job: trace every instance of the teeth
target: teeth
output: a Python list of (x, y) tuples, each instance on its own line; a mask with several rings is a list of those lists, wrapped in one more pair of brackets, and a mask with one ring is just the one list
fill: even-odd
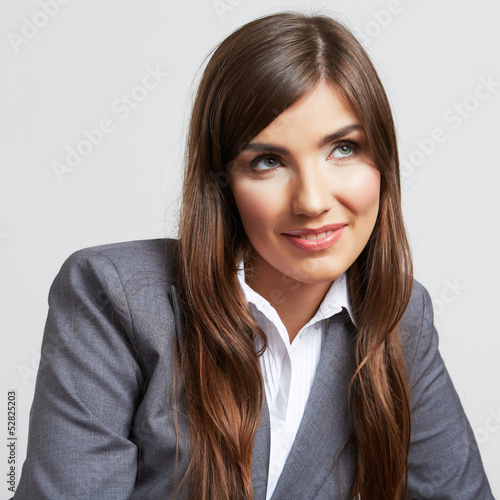
[(323, 232), (315, 234), (299, 235), (299, 238), (313, 241), (322, 239), (329, 235), (333, 233), (333, 230), (329, 230), (331, 231)]

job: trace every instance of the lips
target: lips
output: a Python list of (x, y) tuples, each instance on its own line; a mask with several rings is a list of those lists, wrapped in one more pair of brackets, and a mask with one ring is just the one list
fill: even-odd
[(345, 228), (347, 224), (333, 224), (317, 228), (303, 228), (296, 230), (292, 230), (281, 234), (293, 245), (303, 250), (314, 251), (324, 250), (332, 245), (339, 239), (343, 232), (343, 228)]
[(346, 225), (346, 224), (342, 223), (337, 224), (332, 224), (320, 227), (321, 228), (303, 228), (295, 230), (288, 231), (282, 234), (288, 234), (286, 235), (305, 237), (310, 235), (315, 236), (319, 239), (324, 237), (330, 233), (337, 230)]

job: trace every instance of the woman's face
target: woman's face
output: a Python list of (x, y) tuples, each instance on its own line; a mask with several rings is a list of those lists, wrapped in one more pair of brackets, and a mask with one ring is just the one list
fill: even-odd
[(257, 273), (268, 282), (282, 281), (287, 278), (310, 284), (331, 282), (347, 270), (363, 250), (373, 230), (379, 209), (380, 175), (368, 152), (365, 135), (359, 121), (342, 100), (339, 94), (330, 87), (322, 83), (282, 113), (241, 151), (232, 163), (230, 174), (230, 185), (243, 225), (252, 247), (252, 262)]

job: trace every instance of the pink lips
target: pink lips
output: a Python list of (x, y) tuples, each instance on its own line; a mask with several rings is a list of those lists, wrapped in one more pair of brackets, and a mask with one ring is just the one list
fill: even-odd
[[(295, 246), (303, 250), (310, 251), (318, 251), (326, 249), (333, 245), (341, 236), (347, 224), (333, 224), (314, 229), (304, 228), (302, 229), (289, 231), (286, 233), (282, 233), (287, 240)], [(321, 239), (309, 239), (301, 238), (300, 236), (315, 234), (320, 234), (322, 233), (326, 233)]]

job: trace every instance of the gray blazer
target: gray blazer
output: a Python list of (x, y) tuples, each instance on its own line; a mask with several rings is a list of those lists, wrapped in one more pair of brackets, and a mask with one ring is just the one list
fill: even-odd
[[(14, 500), (138, 499), (151, 500), (171, 498), (174, 477), (175, 435), (171, 372), (174, 335), (182, 336), (183, 329), (175, 286), (175, 271), (172, 267), (172, 250), (177, 240), (159, 239), (105, 245), (76, 251), (64, 262), (50, 289), (48, 316), (43, 337), (41, 357), (30, 418), (27, 454)], [(409, 465), (410, 497), (416, 499), (485, 500), (493, 498), (473, 433), (439, 352), (430, 297), (423, 286), (415, 282), (411, 300), (402, 322), (402, 338), (411, 378), (412, 396), (412, 435)], [(355, 452), (348, 448), (334, 467), (334, 456), (350, 432), (347, 404), (347, 384), (353, 370), (352, 355), (354, 328), (347, 314), (339, 313), (330, 321), (317, 373), (299, 430), (272, 499), (277, 500), (344, 500), (354, 466)], [(269, 459), (270, 430), (268, 409), (265, 405), (254, 445), (252, 477), (256, 500), (265, 500)], [(179, 416), (179, 473), (183, 472), (189, 462), (185, 420)]]

